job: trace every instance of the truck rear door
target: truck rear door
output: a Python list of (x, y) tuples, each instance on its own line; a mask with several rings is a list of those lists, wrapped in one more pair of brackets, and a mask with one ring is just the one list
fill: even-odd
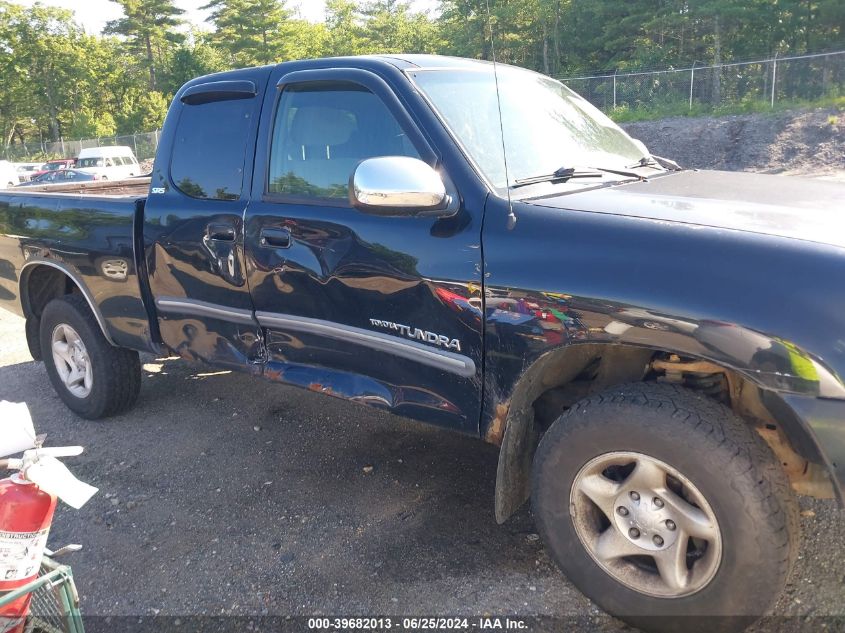
[(248, 205), (253, 153), (268, 70), (258, 68), (189, 83), (176, 95), (163, 130), (144, 218), (145, 261), (148, 268), (150, 288), (155, 301), (162, 342), (185, 358), (240, 368), (251, 366), (260, 355), (260, 342), (244, 268), (243, 235), (243, 216)]
[(410, 156), (441, 167), (440, 157), (387, 83), (376, 74), (360, 68), (295, 71), (286, 75), (284, 65), (274, 71), (265, 98), (253, 184), (253, 200), (246, 214), (245, 245), (249, 280), (258, 322), (266, 333), (268, 360), (266, 371), (271, 378), (389, 409), (404, 415), (471, 433), (477, 433), (481, 384), (482, 331), (480, 225), (481, 205), (471, 209), (462, 206), (453, 217), (385, 217), (365, 214), (350, 206), (347, 183), (359, 160), (381, 156)]

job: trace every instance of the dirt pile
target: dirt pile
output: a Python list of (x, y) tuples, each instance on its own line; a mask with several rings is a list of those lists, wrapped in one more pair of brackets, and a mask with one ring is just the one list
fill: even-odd
[(740, 170), (779, 173), (834, 176), (845, 174), (845, 111), (829, 108), (765, 114), (734, 115), (715, 118), (710, 117), (690, 118), (680, 117), (622, 125), (630, 135), (643, 141), (654, 154), (676, 159), (682, 166), (707, 169)]

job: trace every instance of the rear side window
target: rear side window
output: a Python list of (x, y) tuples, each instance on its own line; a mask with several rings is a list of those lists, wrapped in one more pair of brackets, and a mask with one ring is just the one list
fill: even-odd
[(348, 199), (349, 179), (357, 164), (363, 159), (381, 156), (406, 156), (419, 158), (419, 154), (400, 124), (379, 97), (357, 84), (340, 83), (336, 84), (307, 84), (286, 88), (280, 99), (273, 132), (268, 189), (270, 193), (310, 198)]
[(185, 105), (182, 109), (177, 127), (171, 159), (171, 178), (176, 187), (183, 193), (191, 197), (204, 199), (235, 200), (241, 197), (246, 149), (252, 122), (255, 99), (239, 99), (212, 102), (194, 105)]

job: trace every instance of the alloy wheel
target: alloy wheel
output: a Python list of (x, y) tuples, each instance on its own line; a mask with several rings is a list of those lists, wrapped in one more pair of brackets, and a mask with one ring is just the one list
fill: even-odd
[(674, 598), (690, 595), (704, 588), (714, 577), (722, 557), (722, 537), (716, 517), (704, 496), (689, 479), (676, 469), (658, 459), (637, 452), (611, 452), (596, 457), (582, 467), (575, 478), (570, 494), (571, 514), (578, 537), (595, 562), (615, 579), (631, 589), (650, 596)]
[(74, 328), (66, 324), (59, 324), (53, 330), (51, 347), (55, 368), (60, 378), (70, 393), (79, 398), (85, 398), (90, 394), (93, 384), (93, 370), (91, 361), (85, 346), (81, 338)]

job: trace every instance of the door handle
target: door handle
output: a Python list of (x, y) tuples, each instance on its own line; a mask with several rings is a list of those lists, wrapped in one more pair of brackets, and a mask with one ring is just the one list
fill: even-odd
[(206, 235), (209, 240), (225, 242), (233, 242), (236, 238), (236, 228), (230, 224), (224, 224), (209, 224), (206, 228)]
[(266, 228), (261, 230), (260, 235), (260, 246), (268, 248), (289, 248), (291, 245), (291, 235), (289, 230), (285, 228), (277, 229)]

